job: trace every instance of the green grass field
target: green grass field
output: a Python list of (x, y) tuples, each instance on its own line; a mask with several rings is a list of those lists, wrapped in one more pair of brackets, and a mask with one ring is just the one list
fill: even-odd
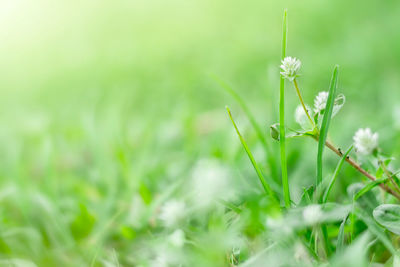
[[(320, 225), (328, 240), (323, 248), (318, 226), (286, 231), (292, 222), (303, 221), (297, 214), (304, 190), (315, 183), (317, 171), (317, 142), (307, 137), (286, 139), (286, 158), (293, 212), (285, 212), (281, 182), (280, 143), (270, 137), (270, 125), (279, 122), (279, 89), (283, 11), (288, 10), (288, 45), (286, 54), (302, 60), (299, 82), (305, 102), (312, 106), (314, 96), (321, 91), (328, 91), (333, 68), (337, 63), (340, 67), (337, 92), (346, 95), (346, 103), (330, 124), (328, 138), (344, 152), (350, 147), (357, 129), (369, 127), (379, 134), (379, 146), (383, 155), (399, 158), (400, 152), (400, 36), (398, 32), (400, 1), (326, 1), (316, 0), (292, 1), (162, 0), (107, 1), (7, 1), (0, 3), (0, 210), (0, 266), (315, 266), (330, 263), (334, 266), (368, 266), (366, 262), (374, 262), (378, 266), (396, 266), (394, 252), (400, 246), (398, 233), (372, 217), (371, 205), (355, 215), (354, 208), (340, 228), (343, 219)], [(347, 193), (352, 183), (369, 183), (366, 178), (345, 162), (327, 200), (338, 205), (356, 206)], [(280, 199), (280, 205), (275, 205), (266, 195), (226, 112), (226, 104), (230, 109), (234, 119), (267, 182)], [(293, 115), (299, 102), (293, 86), (286, 81), (285, 92), (286, 126), (299, 129)], [(329, 180), (340, 158), (325, 148), (323, 160), (323, 180)], [(230, 86), (242, 98), (262, 131), (257, 133), (243, 108), (220, 84)], [(365, 194), (374, 197), (373, 208), (385, 203), (399, 204), (397, 200), (376, 187)], [(387, 167), (394, 173), (400, 166), (399, 161), (394, 160)], [(384, 175), (384, 171), (365, 167), (375, 176)], [(339, 248), (338, 235), (344, 233), (343, 245)], [(276, 227), (277, 218), (285, 218)]]

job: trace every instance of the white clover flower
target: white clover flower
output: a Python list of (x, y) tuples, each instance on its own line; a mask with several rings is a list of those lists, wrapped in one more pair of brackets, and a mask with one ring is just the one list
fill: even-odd
[(282, 64), (280, 67), (282, 70), (282, 72), (280, 72), (282, 76), (290, 81), (292, 81), (298, 76), (298, 72), (301, 66), (301, 61), (295, 58), (290, 57), (286, 57), (283, 61), (282, 59)]
[(317, 113), (322, 112), (320, 111), (325, 110), (326, 105), (329, 93), (325, 91), (321, 91), (323, 92), (319, 92), (317, 96), (315, 97), (314, 102), (314, 112)]
[(321, 208), (321, 206), (316, 204), (312, 204), (304, 208), (303, 213), (303, 218), (305, 223), (309, 225), (314, 225), (318, 223), (321, 219), (323, 215)]
[(355, 134), (353, 138), (356, 151), (358, 153), (361, 155), (368, 155), (370, 154), (377, 148), (378, 144), (378, 133), (372, 133), (371, 129), (370, 128), (366, 128), (364, 129), (359, 129)]
[[(314, 111), (316, 114), (321, 112), (325, 110), (329, 94), (327, 91), (320, 91), (314, 100)], [(345, 103), (345, 98), (343, 94), (339, 94), (336, 98), (334, 102), (334, 106), (332, 112), (332, 117), (335, 116)]]
[(175, 200), (171, 200), (167, 202), (161, 207), (160, 215), (159, 213), (159, 218), (167, 228), (175, 225), (184, 217), (185, 211), (185, 203), (181, 201)]
[[(312, 130), (313, 128), (313, 126), (308, 118), (308, 117), (302, 105), (298, 105), (295, 111), (295, 119), (298, 124), (305, 130)], [(305, 105), (308, 112), (311, 117), (312, 117), (312, 112), (311, 108), (307, 105)]]
[(169, 236), (169, 240), (172, 245), (179, 248), (183, 246), (185, 242), (185, 234), (182, 229), (177, 229)]

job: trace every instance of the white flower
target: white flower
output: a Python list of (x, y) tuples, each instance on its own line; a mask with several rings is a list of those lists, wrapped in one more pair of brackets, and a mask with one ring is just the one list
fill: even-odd
[(320, 111), (325, 110), (326, 105), (329, 93), (325, 91), (321, 91), (323, 92), (319, 92), (319, 94), (315, 97), (314, 102), (314, 111), (315, 113), (319, 113)]
[(192, 175), (191, 184), (191, 188), (193, 192), (192, 196), (194, 201), (200, 206), (204, 207), (208, 206), (214, 202), (215, 200), (220, 198), (224, 199), (228, 199), (232, 196), (233, 192), (231, 183), (229, 181), (229, 170), (223, 165), (218, 161), (211, 159), (200, 159), (196, 164), (193, 170)]
[[(314, 112), (316, 113), (320, 113), (325, 110), (329, 94), (327, 91), (322, 91), (318, 93), (314, 100)], [(332, 117), (335, 116), (342, 107), (344, 105), (345, 99), (344, 95), (343, 94), (339, 94), (336, 98), (334, 102), (334, 105), (332, 113)]]
[(372, 133), (371, 129), (369, 128), (365, 128), (367, 129), (359, 129), (355, 134), (353, 138), (356, 151), (358, 153), (362, 155), (368, 155), (370, 154), (377, 148), (378, 144), (378, 133)]
[(282, 59), (282, 64), (280, 67), (282, 70), (282, 72), (280, 72), (282, 76), (290, 81), (292, 81), (298, 76), (297, 72), (298, 72), (301, 66), (301, 61), (295, 58), (290, 57), (286, 57), (283, 61)]
[[(307, 116), (302, 105), (298, 105), (298, 106), (295, 111), (295, 119), (298, 124), (305, 130), (309, 130), (313, 129), (313, 126)], [(308, 112), (311, 117), (312, 117), (312, 112), (309, 106), (307, 105), (305, 105)]]
[(185, 235), (182, 229), (177, 229), (169, 236), (169, 240), (172, 245), (176, 247), (182, 247), (184, 245), (185, 241)]
[(166, 227), (170, 227), (175, 225), (184, 217), (185, 209), (185, 203), (181, 201), (175, 200), (171, 200), (167, 202), (161, 207), (159, 218), (163, 222)]
[(312, 204), (304, 208), (303, 213), (303, 218), (305, 223), (309, 225), (314, 225), (318, 223), (321, 219), (323, 215), (321, 208), (321, 206), (316, 204)]

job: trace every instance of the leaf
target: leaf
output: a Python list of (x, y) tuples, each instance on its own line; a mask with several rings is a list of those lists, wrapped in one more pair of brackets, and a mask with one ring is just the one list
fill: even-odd
[[(375, 195), (370, 190), (365, 192), (358, 198), (356, 203), (363, 209), (367, 211), (368, 213), (372, 213), (373, 209), (374, 209), (379, 205)], [(360, 183), (355, 183), (350, 185), (347, 189), (348, 195), (352, 198), (354, 198), (357, 193), (364, 188), (364, 184)]]
[(354, 195), (354, 200), (356, 200), (358, 199), (365, 194), (371, 190), (378, 185), (385, 182), (388, 178), (381, 178), (383, 179), (378, 179), (374, 181), (369, 182), (369, 183), (360, 190)]
[(338, 66), (336, 65), (333, 72), (330, 84), (330, 88), (325, 110), (321, 127), (320, 132), (318, 147), (317, 164), (317, 186), (322, 180), (322, 162), (323, 152), (325, 145), (326, 140), (330, 122), (331, 120), (334, 103), (337, 86), (338, 74)]
[(348, 216), (344, 218), (341, 224), (339, 229), (339, 233), (338, 235), (336, 248), (338, 252), (343, 251), (344, 247), (344, 230), (345, 226)]
[(398, 235), (400, 235), (400, 205), (390, 204), (383, 204), (374, 209), (373, 214), (374, 219), (381, 225), (383, 226), (390, 231)]
[(250, 150), (240, 132), (236, 124), (233, 119), (232, 115), (229, 108), (227, 106), (226, 109), (233, 125), (240, 140), (242, 145), (246, 152), (254, 168), (263, 187), (266, 193), (274, 199), (277, 200), (275, 194), (272, 190), (268, 183), (266, 181), (261, 171), (252, 154)]
[(370, 236), (367, 231), (358, 238), (345, 250), (341, 253), (337, 254), (332, 260), (331, 264), (329, 266), (339, 267), (346, 266), (368, 266), (367, 255), (367, 247)]
[(353, 146), (351, 146), (345, 153), (339, 161), (332, 177), (328, 187), (325, 191), (322, 201), (322, 203), (326, 203), (327, 200), (330, 192), (335, 182), (339, 172), (344, 162), (351, 150), (352, 150)]
[(81, 239), (89, 235), (93, 228), (96, 220), (94, 216), (88, 211), (85, 205), (81, 204), (79, 206), (80, 211), (79, 213), (72, 222), (70, 226), (71, 231), (73, 236), (74, 236), (75, 240)]
[(214, 80), (228, 93), (233, 97), (242, 109), (246, 115), (255, 131), (256, 131), (258, 137), (264, 146), (268, 163), (271, 170), (271, 175), (275, 178), (276, 182), (279, 178), (277, 168), (277, 164), (274, 157), (273, 158), (273, 153), (270, 147), (270, 145), (265, 137), (265, 134), (248, 107), (245, 102), (240, 95), (231, 88), (227, 83), (215, 76), (213, 76)]
[(356, 213), (359, 218), (367, 225), (368, 229), (368, 231), (375, 235), (383, 244), (393, 255), (397, 254), (396, 250), (389, 238), (382, 228), (378, 225), (376, 223), (371, 216), (364, 211), (360, 209), (356, 209)]

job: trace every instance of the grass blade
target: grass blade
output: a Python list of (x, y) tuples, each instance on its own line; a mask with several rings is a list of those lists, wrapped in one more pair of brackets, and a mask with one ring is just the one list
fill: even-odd
[[(283, 76), (281, 74), (280, 79), (280, 83), (279, 106), (279, 112), (280, 134), (280, 155), (281, 163), (282, 183), (285, 205), (286, 208), (289, 208), (291, 204), (287, 168), (286, 150), (285, 127), (285, 118), (284, 93), (285, 81)], [(282, 61), (286, 56), (287, 38), (287, 12), (285, 9), (283, 20), (283, 27), (282, 48), (281, 57)]]
[(339, 229), (339, 233), (338, 235), (336, 249), (338, 252), (343, 251), (344, 247), (344, 232), (345, 224), (347, 220), (348, 216), (346, 216), (342, 222)]
[(343, 164), (348, 155), (353, 148), (353, 146), (351, 146), (345, 153), (339, 161), (333, 175), (332, 174), (332, 178), (323, 196), (322, 203), (326, 203), (330, 192), (335, 182), (339, 172), (340, 171)]
[(322, 123), (320, 131), (319, 141), (318, 145), (317, 166), (317, 179), (316, 186), (322, 181), (322, 162), (323, 152), (331, 119), (334, 103), (336, 92), (337, 87), (338, 71), (338, 66), (336, 65), (333, 72), (330, 84), (329, 93), (325, 109)]
[(356, 200), (362, 196), (366, 193), (373, 189), (375, 187), (382, 183), (386, 182), (389, 179), (387, 178), (383, 178), (373, 181), (369, 182), (369, 183), (354, 195), (354, 200)]
[(273, 199), (277, 199), (274, 193), (265, 179), (253, 156), (250, 150), (240, 132), (236, 124), (233, 119), (232, 115), (229, 108), (227, 106), (226, 109), (234, 127), (243, 147), (244, 147), (245, 150), (254, 168), (263, 187), (266, 193), (272, 197)]
[(274, 157), (273, 158), (273, 153), (267, 140), (265, 136), (265, 133), (257, 122), (255, 118), (246, 104), (239, 94), (232, 89), (228, 84), (217, 77), (213, 76), (214, 80), (220, 84), (222, 88), (224, 88), (226, 92), (230, 94), (237, 102), (245, 113), (250, 122), (257, 134), (260, 140), (264, 146), (266, 153), (267, 161), (270, 168), (271, 174), (275, 181), (278, 181), (279, 177), (278, 178), (277, 164)]

